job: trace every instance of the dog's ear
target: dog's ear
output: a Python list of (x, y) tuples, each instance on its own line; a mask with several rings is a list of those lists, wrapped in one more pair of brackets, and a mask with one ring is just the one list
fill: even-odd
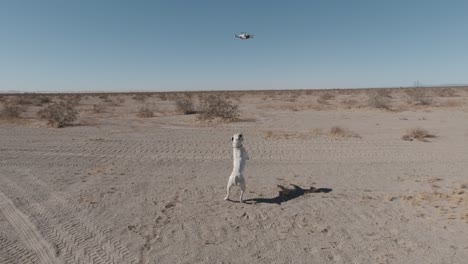
[(234, 137), (232, 137), (231, 139), (233, 142)]
[(243, 140), (243, 135), (241, 134), (239, 134), (239, 139)]

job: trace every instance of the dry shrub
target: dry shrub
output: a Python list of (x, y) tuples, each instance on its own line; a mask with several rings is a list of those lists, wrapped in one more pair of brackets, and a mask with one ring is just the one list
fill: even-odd
[(291, 92), (290, 96), (289, 94), (289, 97), (286, 98), (286, 101), (292, 102), (296, 102), (297, 100), (300, 95), (299, 93), (295, 92)]
[(33, 99), (32, 101), (30, 97), (26, 95), (21, 95), (23, 96), (19, 96), (14, 100), (14, 104), (19, 105), (32, 105), (33, 103)]
[(9, 103), (4, 105), (3, 105), (2, 109), (0, 112), (0, 117), (6, 119), (19, 118), (21, 113), (22, 112), (25, 110), (20, 106), (15, 104)]
[(48, 120), (48, 125), (54, 126), (58, 128), (61, 128), (65, 126), (74, 122), (78, 117), (78, 113), (75, 109), (75, 105), (70, 101), (63, 101), (51, 104), (36, 113), (40, 118)]
[(108, 99), (108, 96), (110, 95), (106, 94), (101, 94), (97, 97), (103, 100)]
[(414, 139), (425, 142), (429, 141), (426, 139), (428, 138), (435, 138), (436, 136), (432, 134), (430, 134), (427, 130), (417, 127), (419, 128), (415, 128), (408, 130), (406, 134), (402, 136), (402, 139), (408, 141), (413, 141)]
[(168, 100), (167, 95), (166, 93), (159, 93), (158, 96), (160, 100), (164, 101)]
[(348, 129), (337, 126), (332, 126), (329, 131), (329, 135), (336, 137), (343, 138), (360, 138), (360, 136), (356, 133)]
[(324, 92), (326, 93), (322, 93), (317, 101), (318, 103), (327, 105), (328, 104), (330, 103), (328, 101), (336, 97), (335, 96), (335, 95), (328, 92)]
[(93, 107), (92, 112), (95, 113), (101, 113), (105, 112), (105, 110), (106, 106), (103, 104), (93, 104)]
[(43, 104), (47, 104), (51, 102), (51, 100), (48, 96), (42, 95), (22, 95), (17, 97), (13, 100), (14, 102), (14, 104), (21, 105), (27, 105), (42, 106)]
[(381, 109), (386, 109), (386, 110), (390, 109), (391, 98), (389, 92), (388, 92), (383, 89), (378, 91), (374, 91), (368, 94), (368, 106), (371, 107)]
[(353, 108), (357, 106), (358, 102), (356, 99), (345, 99), (341, 101), (341, 103), (343, 106), (343, 107), (348, 109)]
[(442, 107), (456, 107), (462, 105), (462, 102), (461, 101), (453, 100), (446, 100), (448, 101), (443, 101), (439, 103), (439, 106)]
[(309, 95), (309, 96), (314, 94), (316, 91), (312, 90), (306, 90), (305, 93), (305, 95)]
[(427, 90), (424, 88), (414, 88), (406, 90), (407, 95), (410, 97), (410, 103), (412, 103), (415, 105), (421, 105), (425, 106), (430, 105), (433, 103), (433, 99), (429, 96)]
[(308, 110), (321, 110), (325, 109), (323, 105), (321, 105), (314, 103), (272, 103), (268, 104), (264, 104), (258, 105), (255, 107), (258, 109), (264, 109), (283, 110), (297, 111)]
[(141, 101), (142, 102), (147, 101), (145, 100), (149, 97), (147, 95), (143, 94), (135, 94), (132, 98), (137, 101)]
[(320, 96), (321, 101), (322, 100), (326, 100), (324, 101), (330, 100), (335, 98), (335, 95), (331, 93), (327, 92), (326, 92), (324, 93)]
[(234, 121), (238, 119), (240, 112), (238, 106), (234, 104), (230, 101), (224, 99), (219, 96), (214, 95), (205, 96), (200, 98), (199, 114), (200, 112), (199, 118), (203, 120), (208, 120), (216, 118), (221, 118), (226, 121)]
[(379, 96), (385, 97), (392, 98), (391, 93), (392, 93), (391, 89), (379, 88), (377, 89), (376, 89), (375, 93)]
[(435, 91), (437, 92), (438, 96), (443, 97), (452, 97), (457, 96), (455, 90), (451, 88), (447, 87), (442, 87), (444, 88), (436, 88)]
[(71, 95), (64, 97), (65, 104), (74, 107), (78, 106), (81, 101), (82, 98), (81, 95)]
[(48, 104), (52, 102), (51, 98), (50, 97), (41, 95), (42, 96), (38, 96), (33, 99), (33, 104), (36, 106), (43, 106), (44, 104)]
[(183, 114), (187, 115), (191, 114), (195, 114), (197, 112), (196, 110), (192, 99), (187, 97), (181, 97), (183, 98), (178, 98), (175, 100), (177, 109), (183, 113)]
[(149, 118), (154, 117), (154, 111), (148, 106), (143, 106), (138, 109), (137, 116), (141, 118)]

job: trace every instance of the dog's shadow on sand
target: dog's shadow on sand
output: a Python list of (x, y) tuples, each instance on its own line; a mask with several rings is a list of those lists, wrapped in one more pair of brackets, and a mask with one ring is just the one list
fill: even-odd
[(294, 187), (292, 189), (284, 187), (280, 185), (277, 185), (280, 190), (278, 196), (271, 198), (256, 198), (244, 200), (245, 203), (250, 204), (264, 203), (275, 204), (282, 205), (280, 204), (296, 198), (297, 198), (306, 194), (315, 193), (328, 193), (333, 190), (330, 188), (319, 188), (311, 187), (307, 189), (302, 188), (299, 186), (292, 184), (290, 185)]

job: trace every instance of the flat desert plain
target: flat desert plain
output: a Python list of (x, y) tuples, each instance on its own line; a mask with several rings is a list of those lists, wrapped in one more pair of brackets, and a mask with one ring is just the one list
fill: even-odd
[[(468, 263), (468, 88), (445, 88), (291, 91), (273, 91), (51, 95), (1, 95), (2, 118), (0, 122), (0, 263), (293, 263)], [(244, 146), (249, 154), (245, 174), (247, 185), (244, 204), (238, 202), (239, 188), (232, 188), (231, 201), (222, 200), (232, 167), (231, 135), (241, 131), (245, 137)], [(49, 127), (47, 120), (39, 119), (36, 112), (58, 101), (65, 101), (79, 113), (78, 118), (62, 128)], [(220, 118), (201, 120), (198, 104), (209, 101), (208, 95), (216, 95), (220, 102), (239, 106), (237, 119), (228, 122)], [(305, 188), (313, 187), (319, 191), (280, 196), (278, 185), (292, 189), (292, 184)], [(184, 114), (182, 100), (193, 102), (196, 114)]]

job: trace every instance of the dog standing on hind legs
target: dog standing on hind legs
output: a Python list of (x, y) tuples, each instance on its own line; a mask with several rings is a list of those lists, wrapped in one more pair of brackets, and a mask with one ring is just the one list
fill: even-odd
[(247, 153), (242, 144), (243, 140), (242, 134), (234, 134), (232, 138), (233, 154), (233, 170), (229, 178), (227, 186), (227, 193), (224, 199), (228, 201), (231, 187), (235, 185), (239, 186), (241, 190), (240, 198), (240, 202), (243, 203), (243, 195), (246, 188), (246, 184), (245, 179), (243, 176), (243, 171), (245, 167), (247, 158), (249, 160)]

